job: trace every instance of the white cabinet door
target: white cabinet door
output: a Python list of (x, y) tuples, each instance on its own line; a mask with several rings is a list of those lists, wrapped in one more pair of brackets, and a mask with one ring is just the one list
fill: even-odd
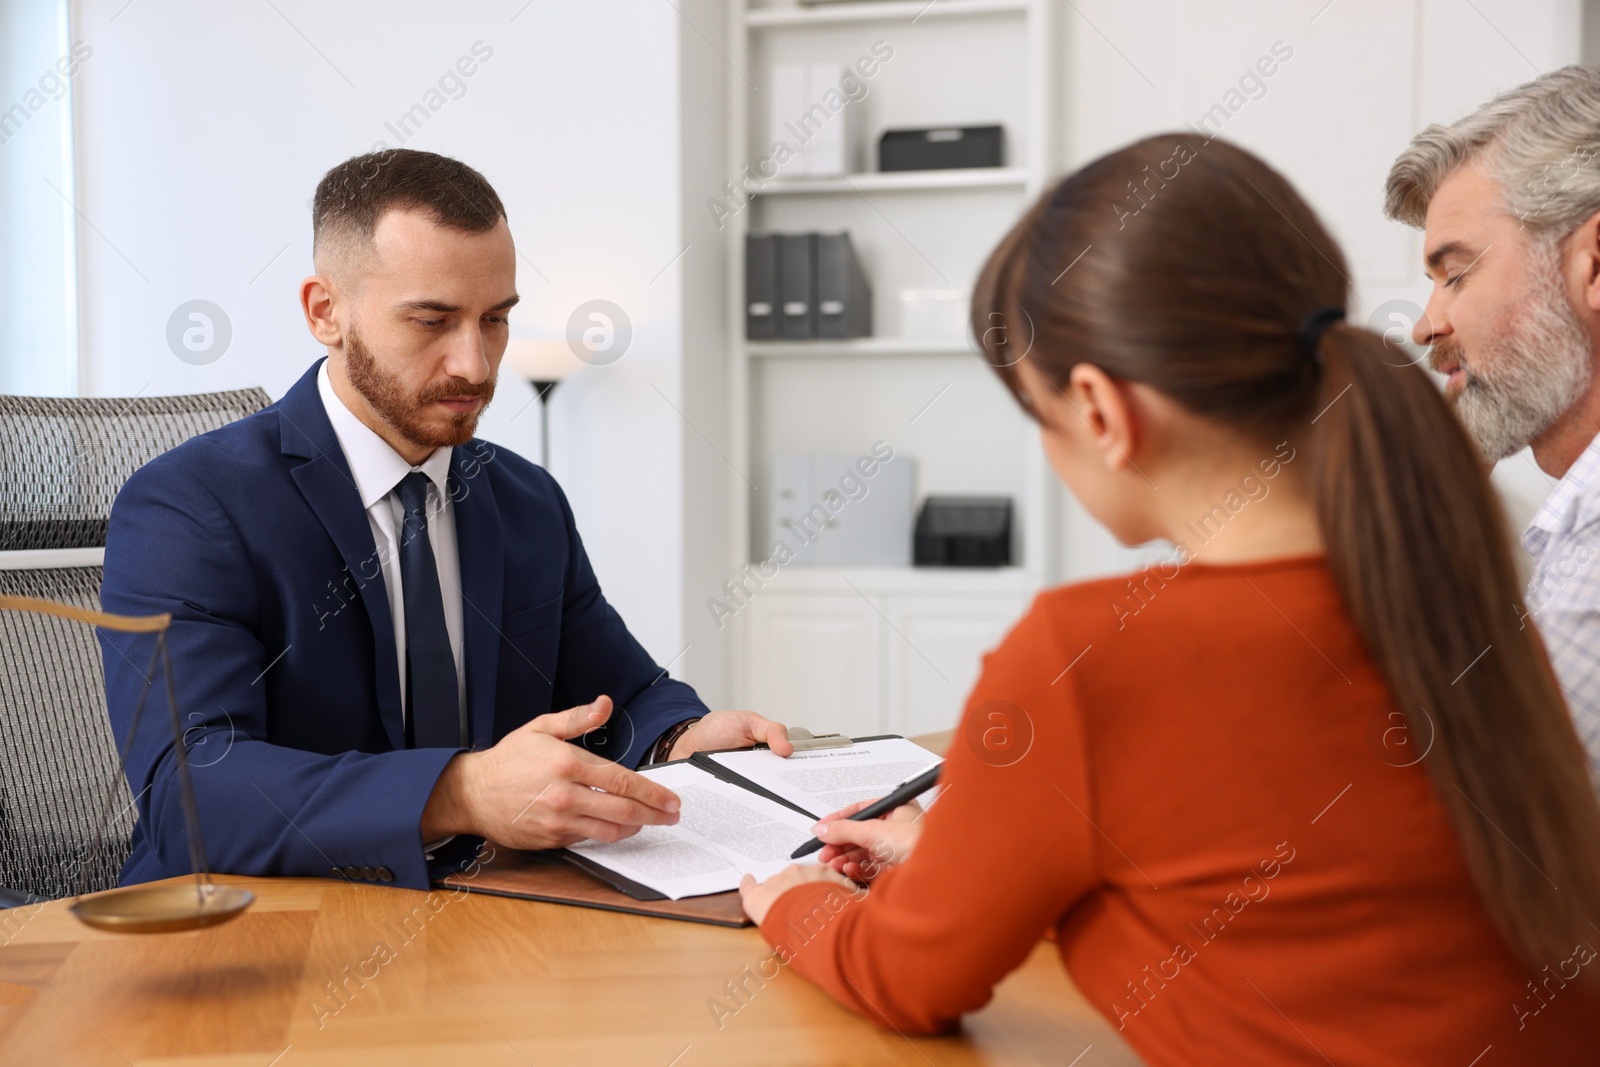
[(899, 595), (886, 598), (886, 615), (892, 628), (885, 634), (886, 729), (908, 736), (953, 728), (979, 675), (982, 656), (995, 647), (1026, 610), (1028, 597), (1020, 595)]
[(768, 591), (749, 604), (748, 683), (755, 711), (786, 724), (806, 727), (814, 733), (837, 732), (855, 736), (883, 733), (880, 617), (871, 604), (857, 594), (785, 594)]

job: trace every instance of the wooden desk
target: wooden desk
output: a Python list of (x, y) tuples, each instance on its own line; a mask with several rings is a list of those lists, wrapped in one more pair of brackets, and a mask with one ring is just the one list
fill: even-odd
[[(425, 893), (319, 879), (266, 879), (218, 876), (217, 882), (251, 887), (258, 902), (238, 920), (206, 931), (145, 937), (101, 933), (81, 925), (66, 909), (68, 901), (0, 912), (0, 1065), (69, 1064), (295, 1067), (456, 1063), (468, 1067), (562, 1064), (691, 1067), (706, 1065), (1050, 1065), (1054, 1067), (1138, 1067), (1139, 1061), (1068, 980), (1053, 946), (1041, 943), (1025, 965), (1002, 983), (989, 1007), (967, 1018), (960, 1036), (911, 1039), (877, 1028), (841, 1008), (810, 984), (785, 971), (758, 987), (761, 963), (772, 954), (755, 929), (738, 930), (475, 894)], [(914, 739), (941, 753), (951, 738), (945, 731)], [(744, 980), (747, 993), (731, 998), (726, 983)]]
[(956, 1037), (910, 1039), (878, 1029), (840, 1008), (809, 983), (785, 971), (750, 993), (737, 1013), (714, 1017), (709, 1001), (734, 1006), (725, 986), (771, 955), (755, 929), (737, 930), (473, 894), (434, 893), (431, 914), (426, 893), (316, 879), (217, 878), (219, 882), (249, 886), (259, 899), (242, 917), (212, 930), (146, 937), (100, 933), (77, 923), (63, 901), (0, 913), (0, 1065), (223, 1065), (279, 1067), (458, 1063), (478, 1067), (559, 1064), (695, 1067), (714, 1064), (879, 1065), (1015, 1064), (1092, 1067), (1138, 1063), (1107, 1024), (1073, 989), (1052, 948), (1043, 944)]

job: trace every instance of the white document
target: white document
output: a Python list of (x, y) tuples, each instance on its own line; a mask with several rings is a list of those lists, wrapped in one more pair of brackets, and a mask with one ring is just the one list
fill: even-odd
[(899, 785), (941, 761), (938, 755), (902, 737), (858, 742), (849, 747), (800, 751), (784, 759), (765, 749), (708, 754), (715, 762), (820, 818), (859, 801), (881, 798)]
[(809, 830), (815, 821), (769, 799), (724, 782), (692, 764), (676, 763), (638, 772), (674, 792), (683, 801), (678, 824), (671, 826), (644, 826), (637, 834), (614, 844), (590, 840), (570, 846), (570, 850), (629, 879), (674, 899), (734, 890), (746, 872), (762, 881), (793, 863), (816, 863), (816, 854), (799, 861), (790, 859), (791, 852), (813, 836)]

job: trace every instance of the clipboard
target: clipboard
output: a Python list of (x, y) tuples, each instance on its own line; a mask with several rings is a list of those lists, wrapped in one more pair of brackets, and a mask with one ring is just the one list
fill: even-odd
[[(438, 887), (493, 895), (738, 928), (753, 925), (745, 915), (737, 891), (673, 900), (567, 849), (523, 851), (486, 843), (479, 854), (493, 857), (477, 862), (473, 873), (458, 872), (434, 883)], [(712, 752), (700, 752), (683, 759), (648, 765), (656, 767), (687, 762), (725, 782), (775, 802), (813, 819), (819, 817), (709, 758)], [(889, 734), (847, 739), (845, 744), (822, 738), (828, 744), (809, 747), (846, 747), (858, 742), (898, 739), (901, 735)], [(759, 745), (718, 751), (749, 751), (769, 746)]]
[[(457, 873), (435, 883), (436, 887), (506, 897), (737, 928), (753, 925), (744, 913), (739, 894), (735, 891), (674, 901), (591, 863), (562, 850), (522, 851), (492, 845), (495, 850), (491, 860), (478, 863), (475, 874)], [(631, 889), (625, 892), (613, 883), (626, 883)]]

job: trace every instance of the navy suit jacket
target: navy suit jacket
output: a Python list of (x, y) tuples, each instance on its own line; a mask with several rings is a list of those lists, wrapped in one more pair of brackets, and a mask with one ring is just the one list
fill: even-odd
[[(317, 389), (315, 364), (279, 402), (241, 421), (192, 439), (142, 467), (127, 482), (111, 510), (101, 597), (105, 611), (139, 615), (170, 612), (169, 651), (208, 863), (214, 870), (251, 875), (340, 875), (345, 868), (392, 872), (396, 884), (421, 889), (430, 885), (419, 821), (436, 780), (457, 749), (406, 749), (392, 618), (369, 522)], [(464, 613), (465, 676), (472, 748), (485, 748), (534, 717), (610, 695), (617, 706), (610, 724), (583, 740), (589, 750), (634, 767), (673, 724), (707, 711), (691, 688), (669, 678), (636, 641), (601, 593), (562, 492), (547, 471), (508, 451), (475, 439), (453, 450), (448, 481), (457, 528)], [(128, 752), (127, 773), (140, 813), (121, 880), (125, 885), (189, 872), (191, 867), (164, 685), (158, 676)], [(109, 711), (118, 744), (125, 744), (154, 646), (152, 636), (100, 631)]]

